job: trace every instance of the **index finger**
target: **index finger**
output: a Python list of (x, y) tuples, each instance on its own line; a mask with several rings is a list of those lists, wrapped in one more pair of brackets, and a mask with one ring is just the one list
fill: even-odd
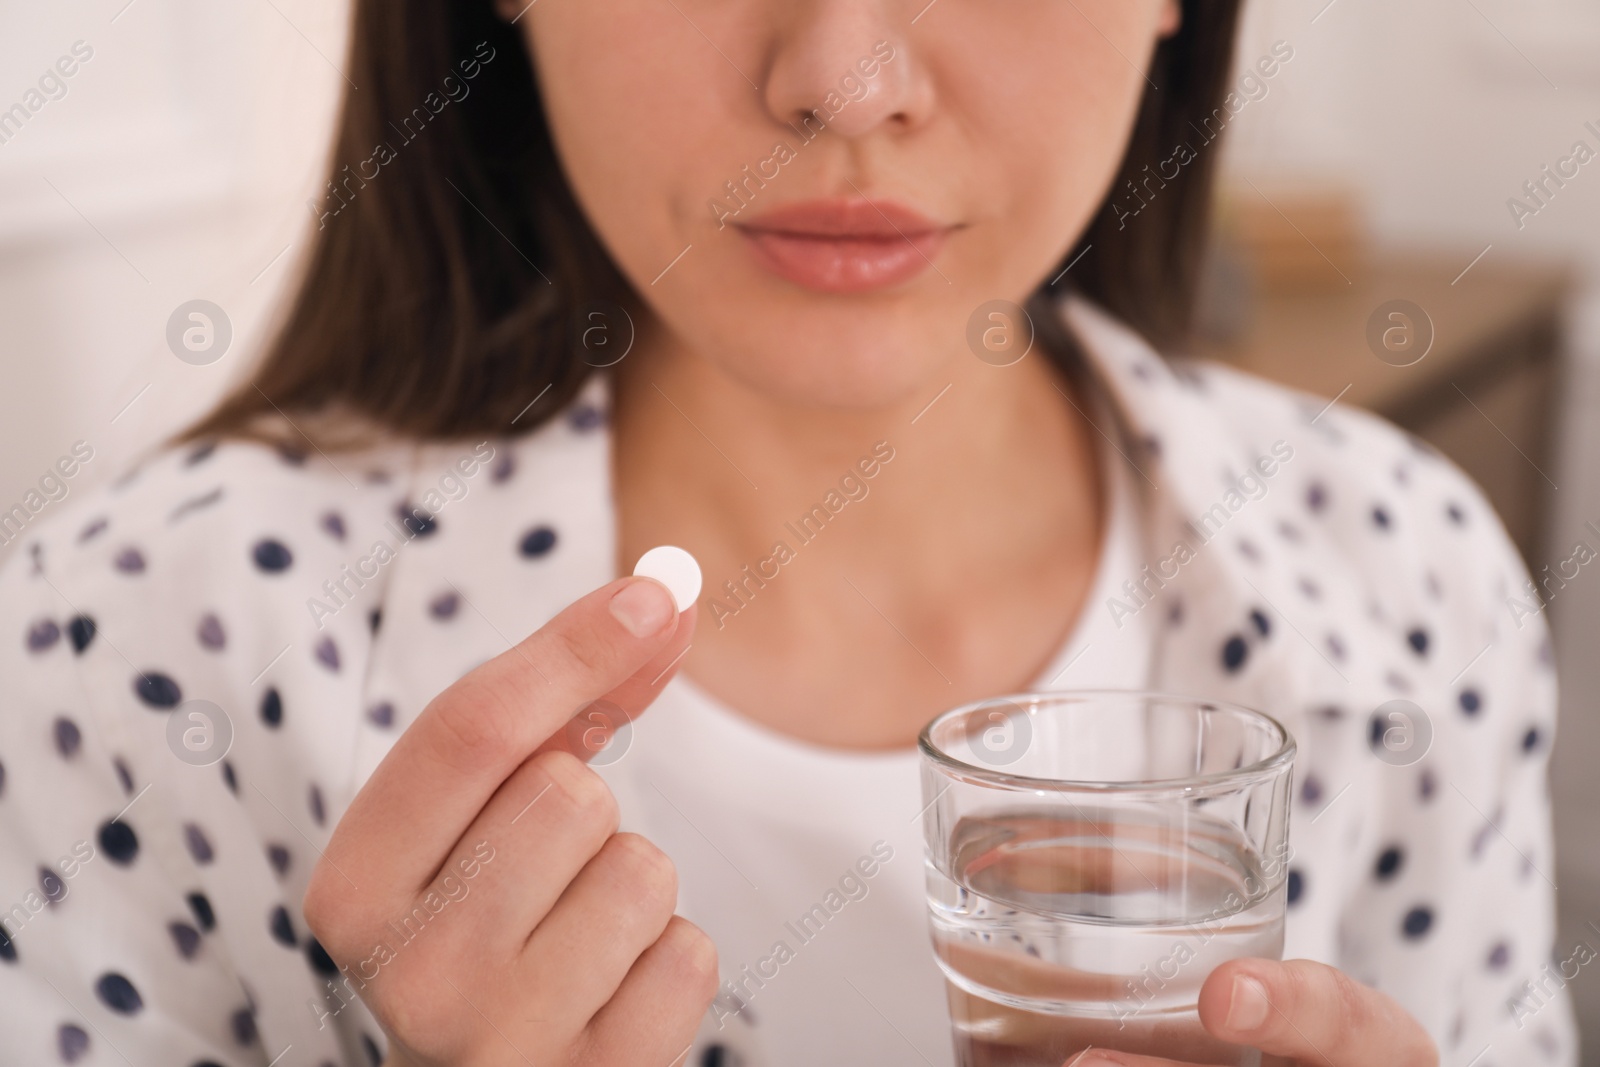
[(616, 580), (576, 601), (517, 645), (479, 666), (437, 696), (392, 747), (340, 820), (324, 853), (329, 865), (351, 877), (371, 902), (408, 900), (428, 882), (460, 837), (504, 780), (587, 703), (613, 692), (643, 709), (665, 683), (666, 670), (654, 683), (623, 686), (672, 645), (680, 630), (688, 632), (667, 589), (654, 579), (631, 577)]

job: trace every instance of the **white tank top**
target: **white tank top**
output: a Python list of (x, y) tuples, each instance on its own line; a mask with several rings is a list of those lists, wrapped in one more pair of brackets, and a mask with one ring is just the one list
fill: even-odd
[[(945, 990), (929, 941), (925, 897), (919, 765), (915, 748), (865, 753), (824, 747), (785, 736), (742, 716), (679, 675), (633, 728), (626, 755), (598, 769), (619, 798), (623, 828), (646, 835), (674, 860), (679, 874), (679, 913), (707, 931), (717, 944), (723, 988), (680, 1067), (804, 1067), (838, 1063), (927, 1063), (939, 1067), (952, 1064)], [(1153, 621), (1143, 613), (1116, 621), (1106, 605), (1143, 568), (1138, 503), (1126, 464), (1112, 452), (1106, 470), (1110, 505), (1106, 533), (1090, 595), (1069, 637), (1030, 689), (1139, 688), (1147, 684)]]

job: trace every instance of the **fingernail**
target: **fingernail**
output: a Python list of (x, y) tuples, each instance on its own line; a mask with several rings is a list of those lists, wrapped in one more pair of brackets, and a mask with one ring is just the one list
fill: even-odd
[(1076, 1058), (1067, 1060), (1066, 1067), (1123, 1067), (1125, 1061), (1120, 1058), (1115, 1058), (1111, 1055), (1095, 1050), (1087, 1051)]
[(642, 638), (658, 633), (676, 616), (677, 612), (672, 596), (663, 585), (653, 579), (639, 578), (627, 584), (613, 596), (609, 603), (610, 611), (633, 636)]
[(1234, 979), (1227, 1021), (1230, 1028), (1242, 1031), (1255, 1030), (1266, 1021), (1270, 1008), (1266, 990), (1260, 981), (1247, 975), (1239, 975)]

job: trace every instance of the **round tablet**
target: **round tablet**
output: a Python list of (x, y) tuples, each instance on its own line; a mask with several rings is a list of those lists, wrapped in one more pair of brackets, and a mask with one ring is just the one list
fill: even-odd
[(664, 584), (671, 593), (680, 612), (695, 604), (702, 587), (702, 574), (697, 562), (689, 552), (676, 546), (666, 545), (650, 549), (640, 558), (633, 571), (634, 575), (652, 578)]

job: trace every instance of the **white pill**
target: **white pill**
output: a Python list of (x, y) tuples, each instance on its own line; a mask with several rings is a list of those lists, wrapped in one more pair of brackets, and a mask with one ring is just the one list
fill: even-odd
[(677, 546), (665, 545), (650, 549), (640, 558), (633, 571), (634, 575), (652, 578), (664, 584), (671, 593), (680, 612), (695, 604), (702, 587), (702, 575), (698, 563), (689, 552)]

